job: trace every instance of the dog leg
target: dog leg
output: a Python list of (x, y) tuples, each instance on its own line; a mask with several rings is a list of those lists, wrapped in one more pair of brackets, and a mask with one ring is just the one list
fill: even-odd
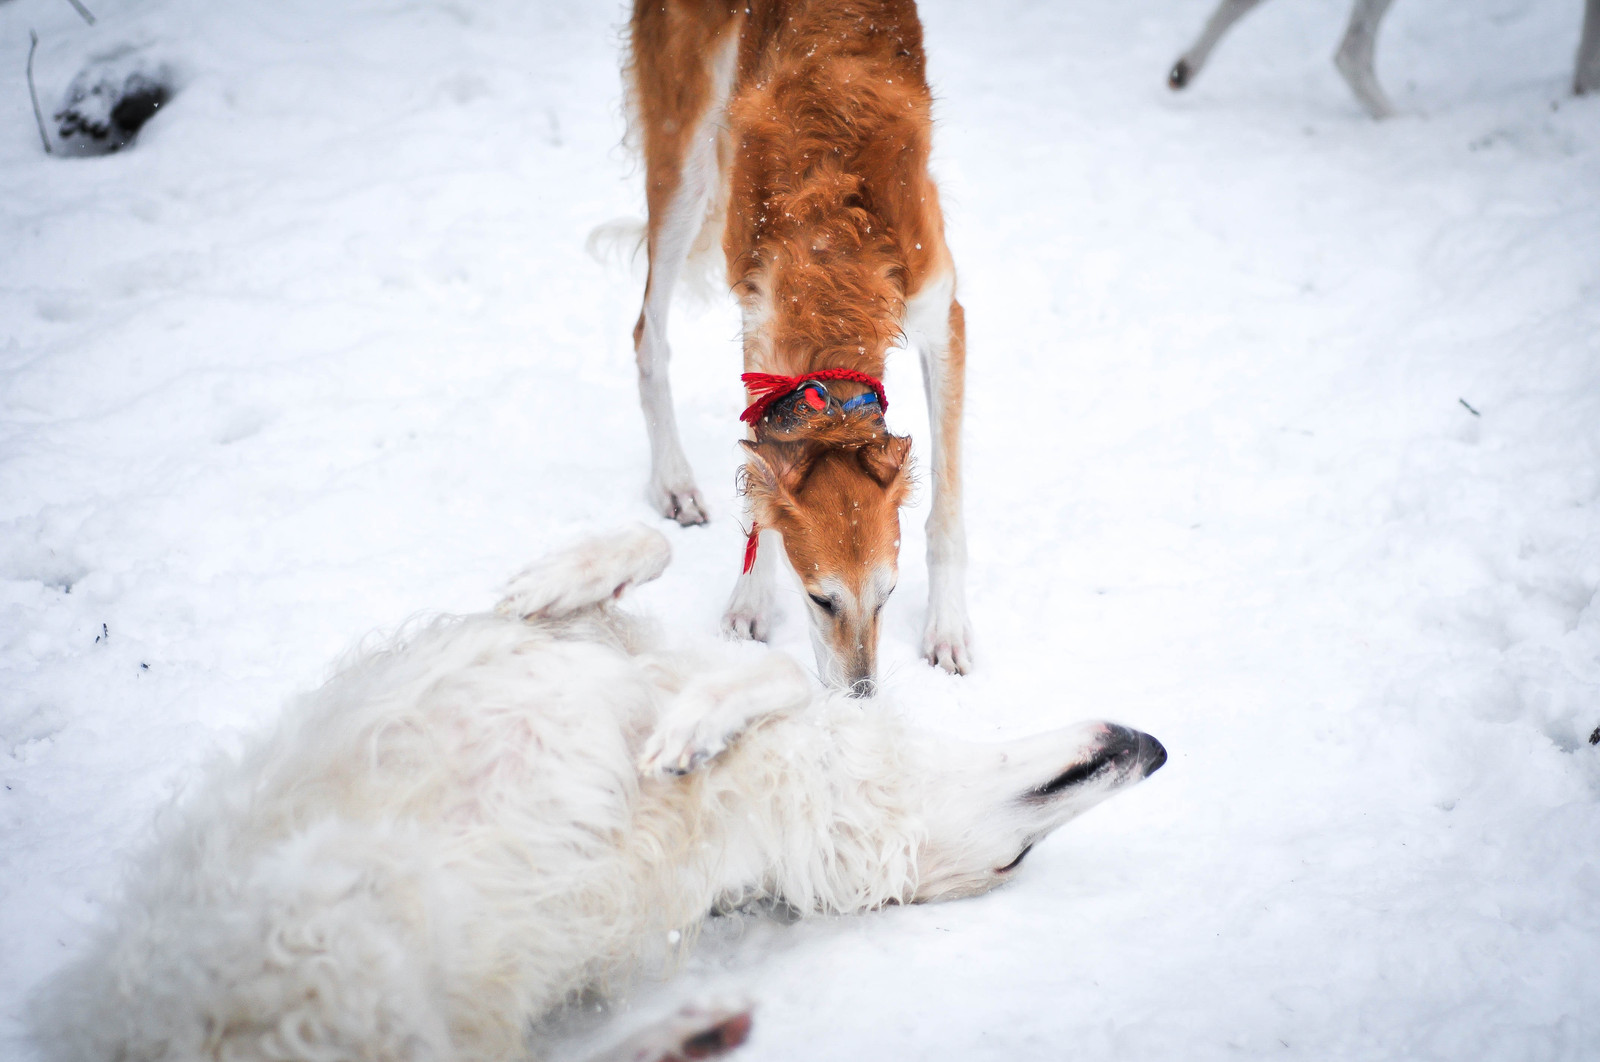
[(770, 653), (755, 665), (734, 672), (692, 682), (665, 707), (655, 729), (646, 741), (639, 760), (639, 769), (642, 776), (662, 778), (692, 773), (714, 760), (743, 732), (762, 720), (791, 713), (809, 704), (813, 695), (809, 682), (796, 664), (782, 654)]
[(1213, 48), (1236, 22), (1259, 4), (1263, 0), (1223, 0), (1208, 21), (1201, 35), (1175, 63), (1169, 72), (1168, 85), (1174, 91), (1183, 89), (1196, 77), (1205, 64)]
[[(668, 316), (673, 292), (704, 224), (719, 181), (718, 141), (722, 134), (722, 118), (735, 69), (738, 35), (731, 33), (705, 53), (689, 52), (677, 58), (694, 64), (671, 71), (653, 67), (639, 70), (641, 107), (646, 116), (647, 243), (649, 268), (643, 305), (634, 333), (641, 403), (651, 450), (652, 468), (647, 497), (658, 512), (684, 526), (705, 523), (708, 514), (680, 440), (669, 378)], [(698, 96), (697, 110), (671, 106), (674, 97)], [(664, 62), (662, 56), (643, 51), (635, 53), (636, 64)], [(677, 82), (669, 87), (655, 84), (665, 78)]]
[(954, 274), (950, 272), (931, 278), (907, 304), (907, 330), (915, 335), (921, 358), (932, 438), (932, 498), (926, 528), (930, 603), (921, 652), (929, 663), (955, 674), (969, 672), (971, 634), (964, 597), (967, 557), (961, 498), (960, 444), (964, 394), (965, 337), (963, 309), (954, 296)]
[(745, 1042), (752, 1026), (752, 1006), (747, 1003), (708, 1003), (687, 1005), (670, 1018), (638, 1032), (619, 1045), (598, 1056), (592, 1056), (589, 1062), (682, 1062), (719, 1057), (733, 1050)]
[(663, 572), (672, 555), (667, 540), (661, 533), (640, 523), (622, 531), (592, 538), (538, 560), (512, 579), (495, 611), (526, 620), (559, 618), (614, 600), (630, 587), (653, 580)]
[(781, 536), (775, 531), (769, 529), (761, 532), (760, 546), (750, 571), (739, 576), (723, 617), (722, 626), (724, 633), (735, 639), (766, 642), (768, 638), (774, 598), (775, 558), (782, 547)]
[(1375, 120), (1394, 114), (1394, 109), (1378, 81), (1374, 69), (1374, 53), (1378, 30), (1393, 0), (1356, 0), (1346, 32), (1335, 56), (1335, 65), (1362, 105)]
[(1574, 77), (1574, 92), (1579, 95), (1600, 91), (1600, 0), (1586, 0), (1585, 13)]

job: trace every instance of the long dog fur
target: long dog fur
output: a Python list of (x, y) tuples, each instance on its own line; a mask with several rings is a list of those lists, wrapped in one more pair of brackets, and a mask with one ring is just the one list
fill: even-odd
[(166, 813), (111, 919), (82, 956), (41, 990), (34, 1012), (35, 1035), (49, 1058), (77, 1062), (371, 1059), (522, 1059), (529, 1023), (572, 997), (665, 957), (670, 932), (688, 939), (708, 911), (773, 897), (802, 912), (847, 912), (977, 893), (1003, 881), (1036, 838), (1159, 766), (1166, 754), (1148, 735), (1095, 723), (1005, 746), (964, 746), (914, 731), (882, 706), (818, 694), (789, 660), (774, 653), (708, 656), (651, 648), (646, 632), (611, 604), (628, 586), (657, 576), (668, 559), (665, 539), (642, 527), (558, 553), (520, 575), (495, 613), (434, 620), (347, 662), (327, 684), (291, 705), (275, 729), (237, 761), (219, 764), (181, 806)]

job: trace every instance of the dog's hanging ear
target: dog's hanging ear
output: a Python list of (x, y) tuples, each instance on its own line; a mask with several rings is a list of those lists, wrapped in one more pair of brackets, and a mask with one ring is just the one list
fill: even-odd
[(739, 444), (745, 448), (747, 459), (743, 469), (742, 491), (751, 501), (753, 514), (758, 522), (770, 527), (779, 526), (797, 513), (796, 494), (812, 470), (816, 455), (815, 448), (806, 442), (779, 440), (741, 440)]
[(740, 440), (747, 453), (745, 490), (756, 502), (783, 507), (792, 506), (794, 496), (810, 473), (815, 457), (815, 449), (806, 442), (779, 440)]
[(886, 435), (883, 439), (867, 444), (858, 451), (858, 458), (865, 471), (881, 486), (887, 489), (898, 479), (903, 479), (908, 469), (911, 441), (909, 436)]

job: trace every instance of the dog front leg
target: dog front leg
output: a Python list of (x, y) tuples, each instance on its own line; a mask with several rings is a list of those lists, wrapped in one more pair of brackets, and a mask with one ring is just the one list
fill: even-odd
[(776, 530), (766, 529), (759, 533), (759, 545), (750, 570), (739, 576), (723, 617), (722, 625), (724, 633), (735, 639), (766, 642), (769, 636), (774, 597), (776, 554), (782, 547), (781, 536)]
[(908, 324), (918, 337), (932, 438), (932, 498), (926, 526), (929, 600), (922, 652), (929, 663), (955, 674), (966, 674), (970, 669), (970, 631), (965, 598), (967, 555), (961, 497), (961, 433), (964, 397), (965, 338), (963, 309), (954, 296), (954, 277), (951, 273), (929, 282), (908, 304)]
[(662, 778), (685, 775), (704, 767), (728, 748), (742, 732), (766, 719), (791, 713), (809, 704), (813, 695), (806, 676), (795, 663), (779, 653), (769, 653), (759, 663), (731, 672), (696, 678), (665, 706), (655, 729), (646, 741), (638, 763), (641, 776)]

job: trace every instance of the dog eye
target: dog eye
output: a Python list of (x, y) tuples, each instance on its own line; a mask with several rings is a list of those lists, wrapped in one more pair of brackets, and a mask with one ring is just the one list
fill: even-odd
[(813, 602), (827, 614), (832, 615), (835, 611), (835, 606), (831, 599), (826, 598), (813, 594), (808, 595)]

